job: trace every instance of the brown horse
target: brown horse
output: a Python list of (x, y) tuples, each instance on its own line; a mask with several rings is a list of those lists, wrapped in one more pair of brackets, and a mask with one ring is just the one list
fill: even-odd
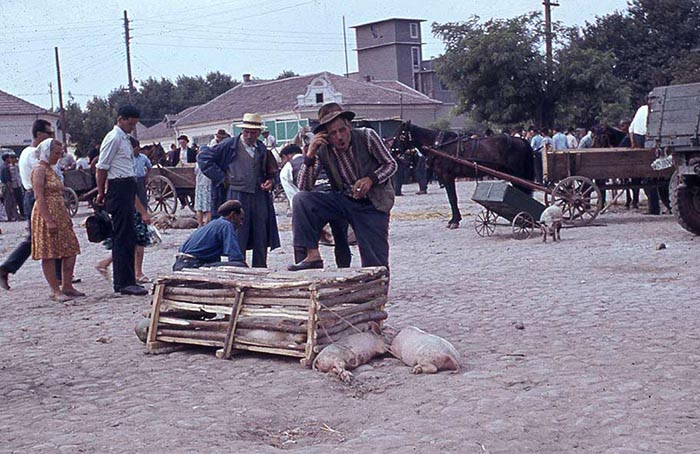
[(166, 154), (161, 144), (162, 143), (153, 143), (155, 144), (141, 146), (141, 153), (145, 155), (151, 161), (152, 165), (164, 164), (167, 160)]
[[(459, 165), (453, 161), (435, 154), (425, 147), (432, 147), (444, 153), (530, 181), (534, 180), (534, 164), (532, 148), (526, 140), (502, 134), (478, 139), (471, 139), (453, 132), (441, 132), (412, 125), (410, 121), (401, 124), (392, 140), (392, 152), (396, 159), (403, 161), (409, 158), (414, 149), (418, 149), (428, 157), (427, 164), (445, 187), (451, 208), (452, 217), (446, 226), (451, 229), (458, 228), (462, 218), (459, 210), (455, 179), (460, 177), (475, 178), (482, 177), (473, 169), (465, 165)], [(533, 189), (518, 187), (524, 192), (531, 195)]]

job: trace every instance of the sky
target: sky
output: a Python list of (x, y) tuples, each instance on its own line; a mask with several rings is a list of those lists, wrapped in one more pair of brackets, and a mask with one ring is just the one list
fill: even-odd
[[(70, 95), (82, 105), (94, 96), (106, 97), (111, 90), (128, 84), (124, 30), (124, 10), (128, 12), (130, 23), (132, 72), (136, 83), (149, 77), (175, 79), (180, 75), (197, 76), (218, 70), (240, 80), (245, 72), (262, 79), (274, 78), (285, 69), (302, 75), (325, 71), (341, 74), (346, 73), (343, 31), (343, 16), (346, 26), (349, 72), (357, 71), (354, 32), (352, 26), (394, 17), (422, 19), (423, 57), (437, 56), (443, 52), (442, 42), (431, 35), (431, 24), (464, 21), (477, 14), (482, 20), (513, 17), (532, 11), (543, 11), (542, 0), (258, 0), (60, 0), (53, 2), (34, 0), (0, 0), (0, 89), (45, 108), (58, 105), (55, 47), (59, 48), (64, 104)], [(558, 0), (559, 6), (552, 9), (553, 20), (569, 25), (583, 25), (616, 10), (627, 10), (627, 0)]]

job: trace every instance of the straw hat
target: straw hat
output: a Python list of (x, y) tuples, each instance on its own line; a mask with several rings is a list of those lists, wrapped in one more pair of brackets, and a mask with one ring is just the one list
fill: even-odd
[(243, 117), (242, 123), (236, 125), (236, 127), (244, 129), (263, 129), (262, 118), (259, 114), (253, 113), (245, 113)]

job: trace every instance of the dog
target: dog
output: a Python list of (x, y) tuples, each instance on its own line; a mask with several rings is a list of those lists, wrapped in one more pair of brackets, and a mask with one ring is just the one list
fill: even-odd
[(555, 205), (551, 205), (542, 212), (539, 222), (543, 237), (543, 242), (547, 243), (547, 238), (548, 232), (552, 237), (553, 241), (561, 240), (560, 232), (563, 222), (563, 214), (561, 208)]

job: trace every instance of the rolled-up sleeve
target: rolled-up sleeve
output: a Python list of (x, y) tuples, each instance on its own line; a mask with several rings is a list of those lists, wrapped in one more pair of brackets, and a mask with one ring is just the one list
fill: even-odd
[(383, 141), (374, 130), (370, 128), (366, 128), (368, 144), (368, 148), (371, 154), (379, 161), (380, 165), (375, 172), (368, 175), (374, 184), (382, 184), (391, 178), (397, 170), (397, 163), (385, 145)]
[(112, 135), (112, 136), (104, 141), (101, 146), (97, 162), (95, 167), (102, 170), (109, 170), (116, 155), (119, 149), (119, 140), (116, 135)]

